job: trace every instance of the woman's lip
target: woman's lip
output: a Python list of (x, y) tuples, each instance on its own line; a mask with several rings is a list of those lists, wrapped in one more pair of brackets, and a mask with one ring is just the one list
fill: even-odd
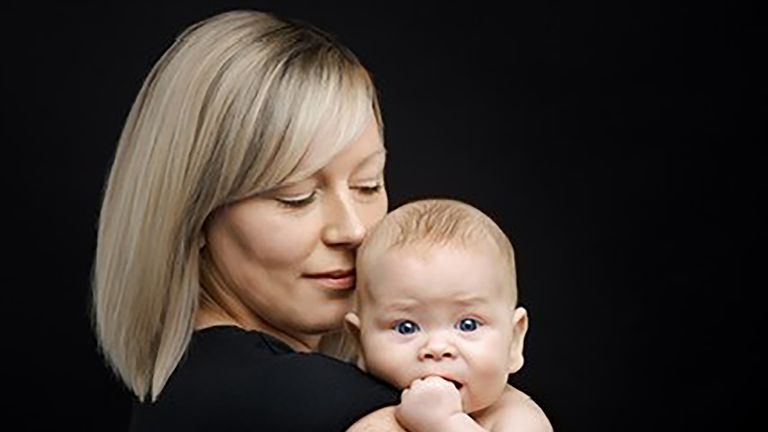
[(344, 278), (350, 276), (354, 276), (355, 272), (353, 268), (348, 270), (336, 270), (327, 272), (317, 273), (311, 273), (305, 274), (306, 277), (315, 278)]
[(310, 274), (305, 276), (318, 282), (322, 285), (332, 289), (345, 290), (354, 288), (355, 284), (355, 273), (352, 271), (345, 271), (341, 272), (332, 272), (320, 274)]

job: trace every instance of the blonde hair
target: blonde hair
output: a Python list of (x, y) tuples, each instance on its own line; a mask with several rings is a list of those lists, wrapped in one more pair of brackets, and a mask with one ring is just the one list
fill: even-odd
[(498, 225), (488, 216), (478, 209), (466, 203), (448, 199), (422, 199), (404, 204), (388, 214), (368, 232), (357, 253), (358, 297), (364, 293), (367, 282), (367, 266), (374, 265), (378, 255), (393, 250), (401, 250), (411, 247), (426, 247), (426, 253), (433, 247), (453, 247), (469, 249), (488, 244), (494, 245), (499, 253), (499, 262), (507, 268), (510, 284), (510, 293), (513, 304), (517, 303), (517, 291), (514, 249), (508, 237)]
[(215, 208), (275, 187), (290, 178), (301, 178), (319, 169), (360, 134), (372, 110), (383, 133), (376, 92), (369, 75), (354, 54), (329, 35), (306, 24), (290, 22), (257, 11), (232, 11), (208, 18), (183, 31), (149, 73), (126, 120), (107, 181), (100, 216), (93, 279), (93, 320), (100, 347), (115, 372), (139, 398), (156, 400), (187, 347), (194, 328), (194, 319), (208, 270), (200, 249), (204, 222)]

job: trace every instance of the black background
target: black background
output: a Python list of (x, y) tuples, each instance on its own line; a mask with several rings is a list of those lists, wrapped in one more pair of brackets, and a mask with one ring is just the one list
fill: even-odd
[(6, 312), (6, 393), (14, 402), (10, 414), (20, 416), (22, 430), (124, 431), (131, 399), (99, 358), (89, 324), (88, 293), (100, 193), (124, 118), (149, 68), (184, 27), (214, 13), (236, 7), (263, 9), (314, 23), (338, 36), (369, 67), (380, 91), (389, 155), (387, 174), (392, 205), (422, 196), (448, 196), (467, 200), (491, 214), (510, 235), (517, 248), (521, 297), (531, 316), (524, 369), (512, 379), (542, 405), (558, 431), (595, 431), (737, 429), (757, 419), (762, 360), (756, 351), (764, 342), (764, 315), (766, 216), (766, 67), (766, 16), (754, 5), (736, 3), (672, 2), (635, 4), (536, 1), (506, 6), (382, 2), (378, 5), (332, 2), (187, 1), (174, 4), (27, 3), (3, 8), (2, 151), (7, 196), (4, 204), (6, 243), (4, 308)]

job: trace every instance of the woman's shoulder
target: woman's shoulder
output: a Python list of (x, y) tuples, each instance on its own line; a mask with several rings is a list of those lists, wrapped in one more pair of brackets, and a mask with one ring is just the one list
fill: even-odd
[(259, 331), (242, 329), (234, 326), (216, 326), (197, 331), (193, 335), (186, 353), (180, 362), (169, 383), (172, 386), (182, 381), (186, 385), (210, 381), (209, 377), (215, 377), (218, 382), (224, 385), (230, 380), (238, 382), (258, 383), (260, 387), (275, 385), (284, 385), (296, 380), (304, 381), (311, 378), (312, 383), (327, 377), (337, 379), (344, 376), (366, 380), (370, 379), (353, 365), (318, 353), (298, 353), (278, 338)]
[(350, 364), (316, 353), (298, 353), (279, 340), (262, 332), (242, 330), (236, 327), (216, 327), (195, 332), (187, 352), (161, 394), (157, 404), (139, 406), (133, 417), (175, 417), (182, 412), (188, 419), (198, 425), (211, 419), (226, 419), (226, 422), (241, 424), (258, 420), (260, 427), (282, 419), (273, 426), (288, 430), (285, 426), (307, 427), (311, 431), (313, 425), (329, 425), (329, 430), (342, 430), (359, 417), (378, 408), (397, 403), (399, 394), (396, 390)]
[(270, 357), (296, 353), (287, 344), (274, 337), (262, 332), (254, 330), (248, 330), (232, 325), (219, 325), (196, 330), (193, 334), (187, 352), (187, 357), (195, 356), (228, 358), (233, 352), (241, 355)]
[(336, 375), (367, 376), (354, 365), (319, 353), (296, 352), (289, 345), (277, 338), (261, 331), (247, 330), (233, 326), (216, 326), (199, 330), (194, 333), (187, 352), (182, 362), (182, 368), (203, 369), (214, 369), (215, 373), (236, 370), (239, 374), (245, 371), (267, 371), (270, 376), (283, 370), (287, 373), (305, 375), (315, 375), (323, 372)]

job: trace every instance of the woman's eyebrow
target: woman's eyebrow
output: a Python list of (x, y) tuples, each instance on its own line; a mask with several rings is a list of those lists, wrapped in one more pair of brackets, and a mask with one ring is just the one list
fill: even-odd
[(272, 194), (277, 192), (281, 190), (292, 188), (302, 184), (303, 183), (312, 181), (312, 176), (305, 178), (297, 180), (279, 184), (267, 189), (261, 191), (256, 194), (258, 196), (263, 196)]
[(386, 149), (382, 147), (378, 150), (374, 152), (367, 156), (356, 166), (355, 171), (359, 170), (362, 167), (366, 166), (381, 157), (385, 158), (387, 153)]
[[(311, 181), (313, 177), (317, 175), (318, 171), (305, 178), (292, 181), (276, 185), (268, 189), (259, 192), (255, 195), (262, 196), (277, 192), (282, 189), (290, 188), (301, 184), (302, 183)], [(371, 163), (381, 157), (385, 157), (387, 153), (386, 148), (382, 147), (367, 156), (355, 167), (354, 172), (358, 171), (363, 167)]]

